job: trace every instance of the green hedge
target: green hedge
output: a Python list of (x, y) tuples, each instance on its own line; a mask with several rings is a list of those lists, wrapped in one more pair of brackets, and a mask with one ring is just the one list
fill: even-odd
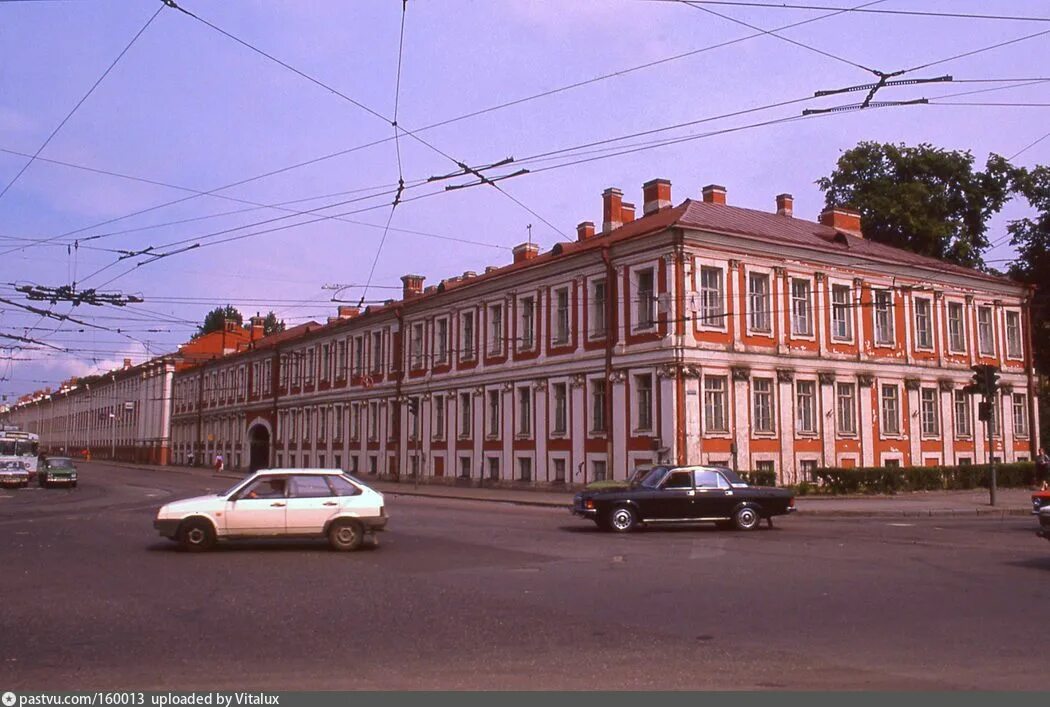
[(776, 486), (776, 472), (771, 470), (759, 470), (757, 471), (742, 471), (738, 473), (748, 484), (758, 486)]
[[(990, 478), (990, 464), (960, 466), (900, 467), (821, 468), (814, 471), (813, 476), (821, 485), (821, 491), (836, 494), (890, 493), (929, 490), (960, 490), (988, 487)], [(1031, 461), (997, 465), (997, 487), (1023, 487), (1035, 484), (1035, 465)]]

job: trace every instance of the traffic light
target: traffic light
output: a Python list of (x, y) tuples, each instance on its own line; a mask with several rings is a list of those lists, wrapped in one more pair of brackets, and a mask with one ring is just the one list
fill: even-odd
[(973, 383), (965, 388), (966, 391), (979, 393), (986, 398), (993, 398), (998, 388), (999, 372), (998, 367), (991, 365), (974, 365), (971, 370), (974, 372)]

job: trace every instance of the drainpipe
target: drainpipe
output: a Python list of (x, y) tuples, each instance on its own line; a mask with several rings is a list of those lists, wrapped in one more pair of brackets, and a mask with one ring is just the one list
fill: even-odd
[(1029, 293), (1022, 304), (1024, 315), (1023, 319), (1025, 323), (1024, 331), (1027, 387), (1027, 397), (1029, 428), (1030, 458), (1035, 460), (1039, 447), (1039, 435), (1036, 423), (1036, 397), (1034, 352), (1032, 338), (1032, 303), (1035, 290), (1035, 286), (1029, 286)]
[(687, 455), (686, 412), (685, 408), (686, 400), (684, 362), (685, 330), (685, 260), (684, 231), (678, 228), (675, 235), (674, 246), (675, 251), (674, 274), (676, 286), (676, 293), (672, 319), (676, 334), (674, 351), (675, 369), (675, 394), (677, 463), (683, 465), (687, 463)]
[[(617, 309), (615, 304), (618, 300), (618, 286), (614, 267), (611, 260), (608, 244), (603, 244), (601, 254), (605, 265), (607, 289), (605, 307), (606, 330), (605, 345), (605, 360), (603, 386), (605, 386), (604, 409), (606, 440), (606, 463), (607, 475), (610, 479), (615, 472), (613, 437), (613, 413), (612, 396), (613, 350), (618, 333)], [(585, 466), (583, 484), (587, 484), (587, 470)]]

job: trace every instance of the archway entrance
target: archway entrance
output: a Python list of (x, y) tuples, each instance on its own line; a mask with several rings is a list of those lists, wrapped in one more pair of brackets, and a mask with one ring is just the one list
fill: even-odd
[(250, 452), (250, 471), (254, 472), (260, 469), (264, 469), (269, 467), (270, 443), (270, 433), (267, 427), (261, 424), (256, 424), (249, 430)]

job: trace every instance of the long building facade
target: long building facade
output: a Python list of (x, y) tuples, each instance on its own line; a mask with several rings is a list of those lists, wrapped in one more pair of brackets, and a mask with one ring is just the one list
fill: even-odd
[[(624, 476), (646, 463), (724, 463), (741, 470), (773, 470), (782, 483), (796, 483), (815, 467), (955, 464), (1032, 459), (1038, 431), (1030, 338), (1030, 289), (1007, 280), (866, 240), (856, 211), (828, 208), (816, 222), (795, 218), (790, 195), (779, 195), (771, 212), (729, 206), (724, 187), (705, 186), (701, 198), (673, 205), (668, 180), (645, 183), (641, 217), (617, 189), (605, 190), (601, 228), (582, 222), (575, 240), (542, 253), (531, 243), (516, 247), (512, 263), (443, 280), (425, 288), (423, 276), (405, 275), (402, 299), (364, 309), (341, 307), (338, 316), (253, 342), (247, 349), (174, 374), (171, 440), (174, 463), (210, 463), (218, 453), (233, 467), (293, 466), (338, 467), (363, 475), (444, 477), (504, 482), (574, 484)], [(973, 397), (964, 391), (974, 364), (994, 364), (1002, 369), (991, 451)]]

